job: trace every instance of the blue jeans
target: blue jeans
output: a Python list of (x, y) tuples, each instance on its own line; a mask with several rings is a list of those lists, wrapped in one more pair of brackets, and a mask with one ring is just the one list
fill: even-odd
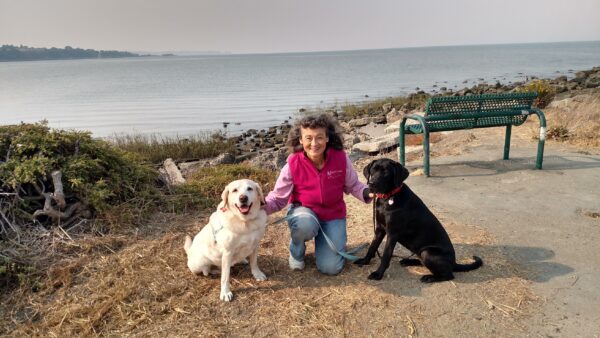
[(306, 241), (315, 238), (315, 256), (317, 269), (321, 272), (328, 275), (337, 275), (343, 268), (345, 259), (330, 248), (319, 226), (319, 222), (322, 228), (338, 250), (344, 250), (346, 245), (347, 238), (345, 218), (328, 221), (320, 221), (317, 223), (318, 218), (311, 209), (301, 206), (290, 206), (288, 211), (287, 216), (297, 216), (289, 219), (288, 224), (291, 236), (290, 247), (290, 253), (295, 260), (304, 261), (306, 246)]

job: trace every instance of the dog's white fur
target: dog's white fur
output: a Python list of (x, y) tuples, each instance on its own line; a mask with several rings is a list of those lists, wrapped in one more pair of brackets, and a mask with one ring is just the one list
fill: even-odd
[[(229, 301), (234, 297), (230, 289), (230, 269), (233, 264), (244, 262), (248, 256), (251, 271), (255, 279), (259, 281), (266, 280), (266, 276), (259, 268), (257, 264), (258, 249), (260, 241), (264, 235), (267, 223), (266, 211), (260, 208), (264, 201), (264, 197), (261, 187), (256, 182), (246, 179), (230, 182), (222, 193), (222, 199), (217, 209), (210, 217), (209, 223), (192, 239), (186, 235), (184, 248), (188, 258), (187, 266), (195, 274), (203, 273), (206, 277), (211, 271), (211, 266), (221, 267), (221, 285), (220, 300)], [(250, 206), (249, 211), (244, 215), (239, 209), (243, 204), (244, 196), (248, 197), (245, 204)]]

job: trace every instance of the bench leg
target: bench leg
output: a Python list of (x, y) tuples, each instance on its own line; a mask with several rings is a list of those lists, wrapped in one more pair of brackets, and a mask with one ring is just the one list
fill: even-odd
[(430, 157), (429, 136), (429, 131), (425, 129), (423, 134), (424, 136), (423, 141), (424, 161), (424, 172), (425, 176), (429, 177), (430, 175), (430, 160), (429, 162)]
[(542, 169), (543, 156), (545, 139), (546, 135), (546, 121), (544, 113), (538, 108), (532, 110), (538, 116), (540, 123), (540, 131), (536, 161), (535, 169)]
[(543, 156), (545, 140), (546, 132), (545, 120), (544, 125), (540, 127), (540, 133), (539, 137), (537, 155), (536, 160), (536, 164), (535, 168), (538, 169), (542, 169)]
[(511, 137), (511, 133), (512, 125), (508, 125), (506, 128), (505, 140), (504, 149), (504, 153), (503, 158), (504, 160), (508, 160), (509, 159), (510, 143)]

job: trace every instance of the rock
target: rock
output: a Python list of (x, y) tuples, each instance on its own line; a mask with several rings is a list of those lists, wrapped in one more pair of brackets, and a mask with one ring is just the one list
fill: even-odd
[(400, 113), (395, 109), (397, 108), (393, 108), (391, 111), (386, 114), (386, 119), (388, 123), (394, 122), (399, 120), (400, 118)]
[(471, 89), (464, 87), (466, 88), (464, 88), (456, 93), (459, 96), (464, 96), (468, 94), (471, 94), (472, 93)]
[(343, 129), (341, 130), (348, 131), (349, 131), (353, 128), (348, 124), (349, 123), (344, 121), (340, 121), (338, 122), (340, 126)]
[(366, 117), (364, 118), (354, 119), (348, 122), (348, 126), (356, 128), (357, 127), (362, 127), (370, 123), (371, 122), (371, 118)]
[(595, 88), (599, 86), (600, 86), (600, 73), (596, 73), (591, 75), (590, 75), (585, 82), (585, 87), (588, 88)]
[[(399, 131), (400, 120), (397, 121), (389, 124), (388, 125), (385, 129), (385, 133), (388, 134), (392, 133), (398, 135)], [(419, 124), (419, 122), (415, 120), (409, 119), (408, 120), (407, 118), (406, 125)], [(423, 115), (425, 113), (420, 112), (416, 113), (419, 114)]]
[(555, 79), (558, 82), (567, 82), (568, 78), (567, 80), (567, 76), (560, 76)]
[[(223, 153), (216, 157), (211, 159), (207, 159), (191, 162), (184, 162), (179, 164), (179, 168), (183, 177), (188, 178), (194, 173), (198, 171), (201, 168), (223, 164), (232, 164), (237, 162), (236, 158), (233, 154), (229, 153)], [(247, 152), (252, 150), (252, 145), (247, 144), (241, 147), (242, 152)]]
[(385, 134), (385, 135), (366, 141), (355, 144), (351, 147), (353, 151), (359, 151), (367, 153), (379, 153), (379, 152), (392, 149), (398, 146), (398, 134)]
[(185, 183), (185, 179), (183, 178), (182, 174), (177, 166), (174, 161), (170, 157), (163, 162), (163, 167), (159, 169), (159, 177), (168, 187), (175, 186)]
[(230, 153), (224, 153), (209, 161), (210, 166), (214, 166), (224, 164), (231, 164), (235, 163), (235, 156)]
[(201, 168), (206, 166), (205, 161), (195, 161), (191, 162), (188, 162), (180, 163), (179, 166), (181, 173), (184, 178), (189, 178), (193, 173), (197, 171)]
[(281, 169), (285, 165), (287, 161), (288, 153), (286, 149), (277, 149), (279, 150), (270, 151), (266, 152), (255, 157), (249, 161), (251, 165), (261, 168), (271, 170), (277, 171)]
[(371, 121), (376, 124), (384, 124), (388, 121), (386, 121), (386, 116), (384, 115), (379, 115), (372, 118)]

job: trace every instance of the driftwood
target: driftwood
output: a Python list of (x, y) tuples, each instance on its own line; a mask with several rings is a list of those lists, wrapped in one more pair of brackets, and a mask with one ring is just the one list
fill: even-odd
[[(82, 214), (88, 215), (89, 212), (82, 202), (77, 202), (67, 205), (63, 189), (62, 174), (59, 170), (55, 170), (51, 174), (54, 189), (53, 193), (45, 192), (45, 187), (42, 182), (40, 182), (42, 187), (36, 184), (33, 185), (37, 192), (45, 199), (43, 208), (35, 211), (32, 216), (36, 218), (40, 216), (46, 216), (52, 219), (54, 223), (64, 223), (69, 224), (76, 217)], [(53, 204), (54, 201), (55, 207)]]
[(64, 196), (62, 180), (62, 173), (58, 170), (56, 170), (51, 173), (52, 181), (53, 179), (54, 192), (52, 196), (60, 210), (64, 209), (66, 206), (65, 196)]

